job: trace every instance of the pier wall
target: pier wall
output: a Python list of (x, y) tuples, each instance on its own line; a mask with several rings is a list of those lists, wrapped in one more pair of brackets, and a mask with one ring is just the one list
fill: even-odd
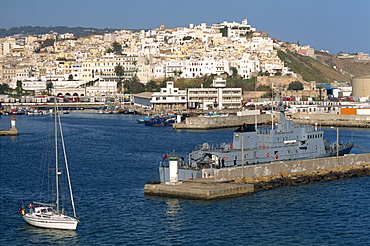
[[(274, 162), (269, 164), (255, 165), (248, 165), (244, 166), (244, 176), (246, 176), (254, 178), (258, 177), (279, 175), (283, 171), (289, 174), (309, 171), (313, 171), (323, 169), (331, 169), (340, 166), (348, 166), (365, 164), (370, 162), (370, 153), (367, 154), (349, 155), (337, 157), (331, 157), (315, 159), (302, 160), (296, 161), (282, 162)], [(243, 177), (243, 168), (240, 166), (234, 168), (220, 169), (216, 169), (214, 172), (214, 181), (219, 182), (226, 182), (234, 180)]]
[(370, 126), (370, 115), (355, 115), (333, 114), (314, 114), (298, 113), (294, 113), (293, 115), (292, 113), (293, 121), (296, 123), (313, 124), (317, 123), (321, 125), (332, 126), (336, 126), (357, 127), (362, 127), (369, 128)]
[[(217, 128), (238, 127), (244, 123), (249, 124), (255, 124), (255, 115), (239, 116), (234, 115), (230, 115), (226, 117), (202, 117), (204, 116), (197, 117), (189, 117), (185, 119), (185, 123), (178, 123), (173, 125), (173, 129), (212, 129)], [(257, 116), (257, 124), (268, 124), (271, 120), (271, 114), (262, 114)]]

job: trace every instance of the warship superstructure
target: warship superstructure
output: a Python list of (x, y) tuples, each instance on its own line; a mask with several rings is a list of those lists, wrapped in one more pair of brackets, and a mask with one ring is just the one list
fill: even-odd
[[(253, 124), (244, 124), (234, 131), (232, 143), (228, 143), (214, 144), (204, 143), (200, 145), (192, 152), (188, 155), (187, 160), (178, 159), (177, 168), (178, 180), (185, 180), (191, 178), (202, 178), (202, 170), (208, 170), (212, 173), (212, 169), (219, 168), (228, 168), (236, 166), (249, 165), (256, 165), (270, 163), (276, 161), (291, 161), (295, 160), (319, 158), (348, 154), (354, 145), (353, 141), (350, 140), (343, 144), (336, 142), (331, 145), (327, 145), (323, 130), (319, 129), (317, 125), (313, 126), (294, 123), (292, 119), (287, 119), (285, 113), (284, 105), (280, 102), (278, 109), (280, 113), (279, 121), (268, 129), (264, 128), (256, 129)], [(165, 182), (170, 181), (169, 167), (170, 165), (163, 161), (159, 168), (161, 182)], [(176, 153), (172, 153), (169, 158), (176, 157)]]

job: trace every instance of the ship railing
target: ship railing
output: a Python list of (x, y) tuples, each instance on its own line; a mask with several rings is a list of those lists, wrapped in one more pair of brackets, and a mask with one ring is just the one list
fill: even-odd
[(309, 131), (315, 131), (315, 126), (305, 124), (301, 123), (294, 123), (294, 127), (297, 128), (305, 128)]
[(231, 145), (227, 143), (223, 143), (213, 144), (206, 143), (202, 144), (195, 146), (195, 150), (217, 150), (225, 148), (226, 146), (230, 146)]

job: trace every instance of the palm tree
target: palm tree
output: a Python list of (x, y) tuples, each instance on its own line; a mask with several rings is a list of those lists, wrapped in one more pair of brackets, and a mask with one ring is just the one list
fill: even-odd
[(117, 77), (118, 76), (120, 79), (124, 74), (124, 69), (120, 64), (119, 62), (118, 64), (115, 68), (114, 70)]
[(117, 83), (117, 90), (118, 94), (122, 94), (123, 92), (123, 81), (121, 78)]
[(16, 86), (16, 91), (18, 95), (22, 95), (23, 89), (22, 85), (22, 81), (18, 80), (17, 79)]

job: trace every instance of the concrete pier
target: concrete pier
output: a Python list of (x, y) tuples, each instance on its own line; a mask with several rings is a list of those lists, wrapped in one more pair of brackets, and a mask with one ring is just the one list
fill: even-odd
[(370, 175), (370, 153), (356, 155), (352, 154), (344, 156), (312, 159), (287, 162), (274, 162), (269, 164), (253, 165), (242, 167), (223, 168), (214, 170), (214, 175), (209, 178), (205, 178), (158, 184), (146, 184), (143, 192), (147, 195), (152, 195), (172, 197), (178, 197), (194, 199), (211, 199), (224, 198), (243, 195), (252, 193), (262, 189), (274, 188), (283, 185), (296, 185), (300, 183), (323, 181)]
[(215, 182), (213, 179), (196, 179), (194, 180), (189, 180), (183, 181), (173, 185), (167, 184), (146, 184), (144, 187), (144, 193), (147, 195), (165, 196), (172, 197), (177, 197), (195, 199), (202, 199), (206, 200), (229, 197), (239, 196), (254, 193), (254, 184), (248, 184), (226, 183)]
[(18, 131), (15, 126), (15, 119), (11, 119), (11, 128), (8, 130), (0, 130), (0, 136), (16, 136), (18, 135)]
[(240, 116), (234, 115), (230, 115), (226, 117), (205, 117), (201, 116), (197, 117), (189, 117), (185, 119), (185, 122), (173, 124), (173, 128), (176, 129), (200, 130), (210, 129), (223, 128), (234, 127), (238, 127), (244, 123), (249, 124), (254, 124), (256, 120), (258, 124), (269, 124), (271, 121), (271, 114), (261, 114), (256, 117), (253, 115)]
[[(370, 115), (352, 115), (330, 114), (321, 114), (293, 113), (292, 116), (294, 123), (301, 123), (310, 125), (314, 125), (316, 123), (323, 126), (357, 127), (370, 128)], [(202, 130), (232, 127), (238, 127), (244, 123), (251, 124), (255, 123), (255, 115), (238, 116), (234, 115), (230, 115), (226, 117), (205, 117), (201, 116), (197, 117), (189, 117), (185, 119), (185, 122), (177, 123), (173, 125), (174, 129)], [(257, 124), (271, 124), (271, 114), (263, 114), (261, 115), (257, 115)]]
[(292, 115), (294, 123), (313, 124), (317, 123), (324, 126), (354, 127), (369, 128), (370, 126), (370, 115), (354, 115), (332, 114), (316, 114), (310, 113), (312, 114), (300, 113), (294, 113)]

